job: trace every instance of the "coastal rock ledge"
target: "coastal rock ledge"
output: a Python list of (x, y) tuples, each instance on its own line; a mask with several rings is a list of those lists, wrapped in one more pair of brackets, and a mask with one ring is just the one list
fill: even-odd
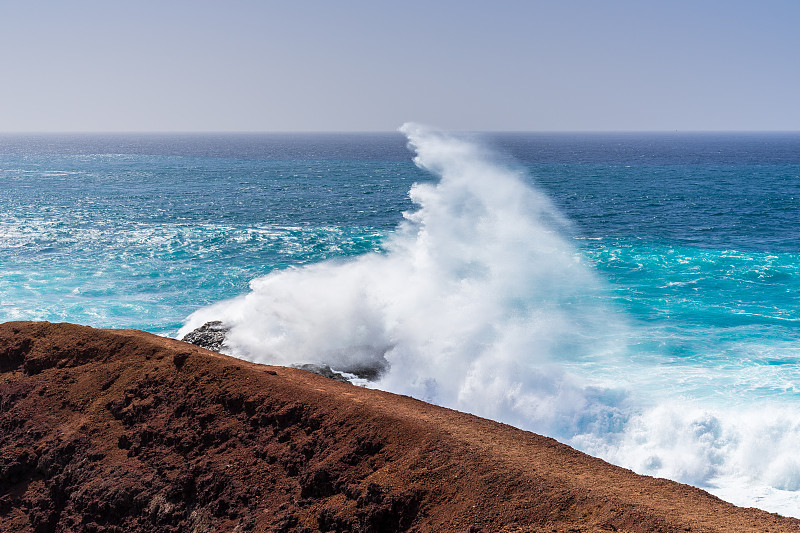
[(697, 489), (670, 481), (641, 476), (588, 456), (551, 439), (405, 397), (345, 384), (297, 369), (263, 366), (238, 360), (189, 344), (133, 330), (100, 330), (68, 324), (13, 322), (0, 325), (0, 531), (173, 532), (507, 532), (800, 532), (800, 520), (733, 506)]

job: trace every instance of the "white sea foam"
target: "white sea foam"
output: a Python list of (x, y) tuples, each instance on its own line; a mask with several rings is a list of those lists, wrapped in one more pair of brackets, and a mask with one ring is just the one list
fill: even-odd
[(586, 370), (605, 364), (604, 376), (639, 371), (644, 365), (629, 365), (625, 340), (632, 337), (624, 320), (608, 306), (602, 286), (564, 235), (570, 229), (545, 195), (527, 185), (519, 170), (498, 164), (475, 144), (407, 123), (402, 129), (416, 153), (415, 163), (440, 178), (434, 183), (415, 184), (409, 194), (418, 209), (404, 214), (404, 221), (387, 240), (384, 252), (279, 271), (252, 281), (249, 294), (202, 309), (189, 317), (179, 336), (211, 320), (222, 320), (230, 327), (226, 351), (253, 361), (275, 364), (323, 363), (348, 372), (368, 367), (385, 370), (374, 386), (545, 433), (637, 471), (676, 479), (734, 495), (737, 502), (792, 514), (784, 499), (799, 509), (800, 474), (795, 445), (800, 439), (799, 414), (787, 406), (743, 412), (687, 408), (672, 399), (642, 398), (654, 392), (636, 390), (636, 376), (626, 376), (627, 391), (604, 378), (588, 375)]
[(699, 486), (737, 505), (757, 507), (789, 516), (800, 517), (800, 458), (797, 453), (800, 436), (800, 412), (796, 408), (766, 404), (742, 409), (705, 409), (685, 400), (674, 399), (631, 415), (621, 432), (614, 434), (587, 434), (574, 436), (569, 442), (583, 450), (640, 473), (672, 479)]
[(376, 386), (554, 434), (569, 435), (591, 426), (619, 424), (618, 394), (587, 387), (558, 364), (561, 357), (578, 358), (597, 351), (604, 332), (619, 326), (600, 303), (599, 285), (574, 248), (559, 234), (566, 223), (544, 195), (526, 185), (516, 170), (498, 166), (475, 145), (408, 124), (403, 129), (417, 153), (416, 164), (441, 177), (437, 183), (416, 184), (409, 192), (418, 209), (405, 214), (405, 221), (388, 240), (385, 254), (367, 254), (348, 262), (331, 262), (277, 272), (252, 282), (250, 294), (194, 313), (180, 335), (210, 319), (223, 319), (231, 328), (227, 341), (230, 352), (258, 361), (285, 364), (304, 362), (326, 363), (345, 370), (371, 366), (387, 369)]

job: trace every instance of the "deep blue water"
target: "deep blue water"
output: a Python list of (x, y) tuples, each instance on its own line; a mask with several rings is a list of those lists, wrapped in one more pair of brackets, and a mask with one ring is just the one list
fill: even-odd
[[(415, 182), (435, 182), (436, 177), (414, 165), (403, 134), (11, 135), (0, 136), (0, 320), (28, 319), (75, 322), (100, 327), (131, 327), (174, 336), (189, 314), (205, 306), (249, 292), (249, 281), (274, 271), (380, 252), (406, 212), (416, 208), (408, 193)], [(492, 161), (518, 169), (528, 183), (545, 193), (569, 222), (562, 231), (603, 286), (606, 300), (630, 328), (620, 351), (625, 363), (588, 359), (567, 369), (597, 380), (618, 381), (655, 398), (654, 405), (674, 397), (718, 408), (747, 409), (769, 401), (791, 417), (800, 393), (800, 133), (702, 134), (542, 134), (473, 134), (468, 137), (493, 150)], [(800, 490), (800, 463), (781, 456), (787, 476), (750, 475), (775, 490)], [(632, 467), (701, 484), (712, 482), (644, 466)], [(800, 434), (797, 422), (776, 425), (790, 440)], [(742, 426), (719, 415), (722, 425)], [(601, 447), (583, 446), (598, 454)]]

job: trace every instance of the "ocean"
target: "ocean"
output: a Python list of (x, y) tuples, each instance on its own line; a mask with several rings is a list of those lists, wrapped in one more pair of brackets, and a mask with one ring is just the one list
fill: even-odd
[(634, 471), (697, 485), (731, 502), (800, 518), (800, 133), (477, 133), (452, 135), (410, 124), (397, 133), (327, 134), (0, 135), (0, 320), (68, 321), (98, 327), (135, 328), (177, 337), (209, 320), (222, 320), (229, 328), (227, 353), (270, 364), (324, 363), (347, 373), (370, 367), (381, 372), (379, 379), (361, 384), (412, 396), (542, 433)]

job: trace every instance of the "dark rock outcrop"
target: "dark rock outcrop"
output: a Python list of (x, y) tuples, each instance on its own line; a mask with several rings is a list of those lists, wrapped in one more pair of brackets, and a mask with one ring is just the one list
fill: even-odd
[(231, 329), (227, 327), (220, 321), (211, 321), (204, 324), (185, 335), (181, 340), (184, 342), (190, 343), (215, 352), (220, 352), (228, 331)]
[[(181, 340), (212, 351), (220, 352), (230, 328), (221, 321), (210, 321), (186, 334)], [(292, 365), (292, 367), (308, 371), (335, 380), (350, 383), (349, 379), (341, 373), (333, 370), (326, 364), (305, 363)], [(359, 366), (343, 370), (348, 373), (367, 380), (375, 380), (386, 370), (384, 366)]]
[(317, 374), (327, 378), (346, 383), (350, 383), (350, 380), (342, 374), (331, 369), (331, 367), (327, 365), (322, 365), (312, 364), (302, 364), (292, 365), (292, 368), (296, 368)]

